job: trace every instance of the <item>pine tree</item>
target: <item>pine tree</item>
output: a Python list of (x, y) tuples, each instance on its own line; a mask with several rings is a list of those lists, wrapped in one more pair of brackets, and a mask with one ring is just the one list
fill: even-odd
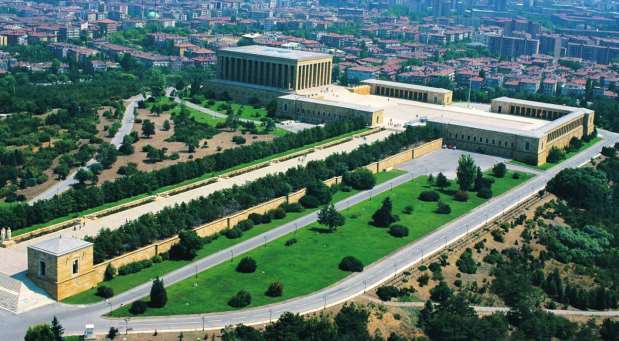
[(150, 293), (150, 305), (153, 307), (160, 308), (165, 306), (167, 302), (167, 294), (166, 290), (164, 286), (163, 280), (157, 277), (153, 282)]
[(338, 227), (344, 225), (345, 221), (345, 217), (335, 209), (332, 203), (326, 206), (325, 206), (319, 211), (318, 216), (318, 222), (323, 225), (327, 226), (332, 233)]
[(54, 341), (63, 341), (64, 328), (63, 327), (59, 322), (55, 315), (52, 321), (51, 331), (52, 330)]
[(392, 214), (392, 204), (391, 199), (387, 196), (382, 203), (382, 206), (372, 215), (373, 225), (380, 227), (387, 227), (397, 220), (395, 218)]

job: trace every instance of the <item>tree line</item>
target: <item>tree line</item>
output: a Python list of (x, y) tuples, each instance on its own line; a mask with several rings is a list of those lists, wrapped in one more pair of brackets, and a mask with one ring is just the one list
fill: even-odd
[(310, 162), (304, 167), (291, 168), (285, 172), (266, 176), (249, 183), (215, 192), (206, 197), (201, 197), (188, 202), (165, 208), (156, 214), (146, 214), (133, 221), (126, 223), (116, 230), (102, 229), (96, 237), (87, 239), (94, 243), (94, 262), (98, 263), (179, 233), (181, 231), (214, 221), (222, 217), (307, 187), (311, 188), (319, 186), (320, 181), (345, 174), (355, 169), (394, 154), (411, 145), (435, 137), (434, 132), (428, 128), (422, 127), (410, 128), (403, 132), (392, 135), (385, 140), (366, 145), (348, 153), (335, 154), (323, 160)]
[(53, 219), (130, 197), (151, 192), (165, 186), (177, 184), (187, 180), (199, 177), (207, 173), (225, 170), (236, 166), (324, 140), (363, 128), (366, 124), (361, 120), (355, 119), (334, 122), (321, 127), (316, 127), (304, 130), (296, 134), (289, 134), (275, 139), (269, 142), (259, 142), (249, 145), (224, 151), (220, 153), (189, 161), (180, 163), (153, 172), (139, 172), (116, 180), (106, 182), (100, 186), (82, 187), (74, 188), (47, 200), (38, 201), (31, 205), (23, 204), (0, 208), (0, 226), (10, 226), (13, 230), (49, 221)]

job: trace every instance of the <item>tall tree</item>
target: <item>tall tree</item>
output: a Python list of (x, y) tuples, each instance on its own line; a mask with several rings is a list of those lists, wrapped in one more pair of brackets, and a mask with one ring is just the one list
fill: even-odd
[(163, 279), (157, 277), (153, 282), (150, 293), (150, 302), (149, 302), (151, 306), (156, 308), (160, 308), (165, 306), (167, 302), (167, 294), (166, 290), (164, 286)]
[(333, 203), (328, 204), (330, 205), (325, 206), (319, 211), (318, 216), (318, 222), (323, 225), (327, 226), (331, 232), (335, 231), (337, 227), (344, 225), (345, 221), (345, 217), (335, 209)]
[(55, 315), (52, 321), (51, 331), (52, 330), (54, 341), (63, 341), (64, 328), (63, 327), (59, 322)]
[(143, 121), (142, 128), (142, 133), (145, 137), (149, 138), (151, 136), (155, 134), (155, 124), (151, 121), (147, 119)]
[(461, 191), (467, 191), (471, 189), (474, 183), (477, 173), (477, 166), (471, 155), (467, 154), (461, 156), (458, 162), (457, 175), (457, 180), (459, 187)]
[(372, 215), (373, 225), (380, 227), (387, 227), (396, 221), (395, 217), (392, 214), (392, 203), (390, 197), (388, 197), (383, 200), (381, 207)]

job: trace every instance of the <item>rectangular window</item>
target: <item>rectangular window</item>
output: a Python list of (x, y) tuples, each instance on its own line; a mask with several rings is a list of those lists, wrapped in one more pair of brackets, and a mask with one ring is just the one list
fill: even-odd
[(43, 277), (46, 276), (46, 264), (45, 262), (41, 260), (39, 263), (39, 275)]
[(74, 260), (73, 261), (72, 266), (72, 270), (73, 274), (77, 274), (79, 271), (79, 267), (78, 260), (76, 259)]

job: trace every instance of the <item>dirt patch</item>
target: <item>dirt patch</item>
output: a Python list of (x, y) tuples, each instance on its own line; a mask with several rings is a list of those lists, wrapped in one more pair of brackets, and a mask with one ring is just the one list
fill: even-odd
[[(210, 155), (229, 149), (240, 147), (235, 143), (231, 141), (234, 136), (243, 136), (246, 140), (246, 144), (251, 144), (260, 141), (273, 141), (274, 135), (266, 134), (262, 135), (244, 134), (238, 131), (232, 131), (220, 130), (216, 135), (209, 139), (203, 139), (199, 142), (199, 146), (193, 154), (188, 153), (186, 144), (182, 142), (172, 142), (168, 141), (174, 134), (174, 124), (170, 112), (165, 112), (157, 116), (152, 114), (146, 109), (138, 109), (138, 114), (137, 118), (144, 120), (148, 119), (155, 124), (156, 132), (153, 136), (146, 138), (142, 137), (142, 123), (134, 123), (132, 130), (138, 133), (140, 140), (133, 145), (134, 149), (134, 153), (130, 155), (119, 155), (117, 160), (111, 168), (103, 171), (99, 177), (99, 184), (119, 177), (118, 170), (121, 166), (125, 166), (131, 163), (136, 164), (139, 171), (151, 171), (161, 169), (177, 163), (199, 158)], [(170, 159), (155, 163), (147, 162), (147, 153), (141, 150), (148, 145), (160, 150), (166, 147), (166, 154), (168, 157), (176, 153), (178, 154), (178, 159), (174, 160)], [(170, 129), (166, 131), (161, 129), (167, 119), (170, 124)]]

